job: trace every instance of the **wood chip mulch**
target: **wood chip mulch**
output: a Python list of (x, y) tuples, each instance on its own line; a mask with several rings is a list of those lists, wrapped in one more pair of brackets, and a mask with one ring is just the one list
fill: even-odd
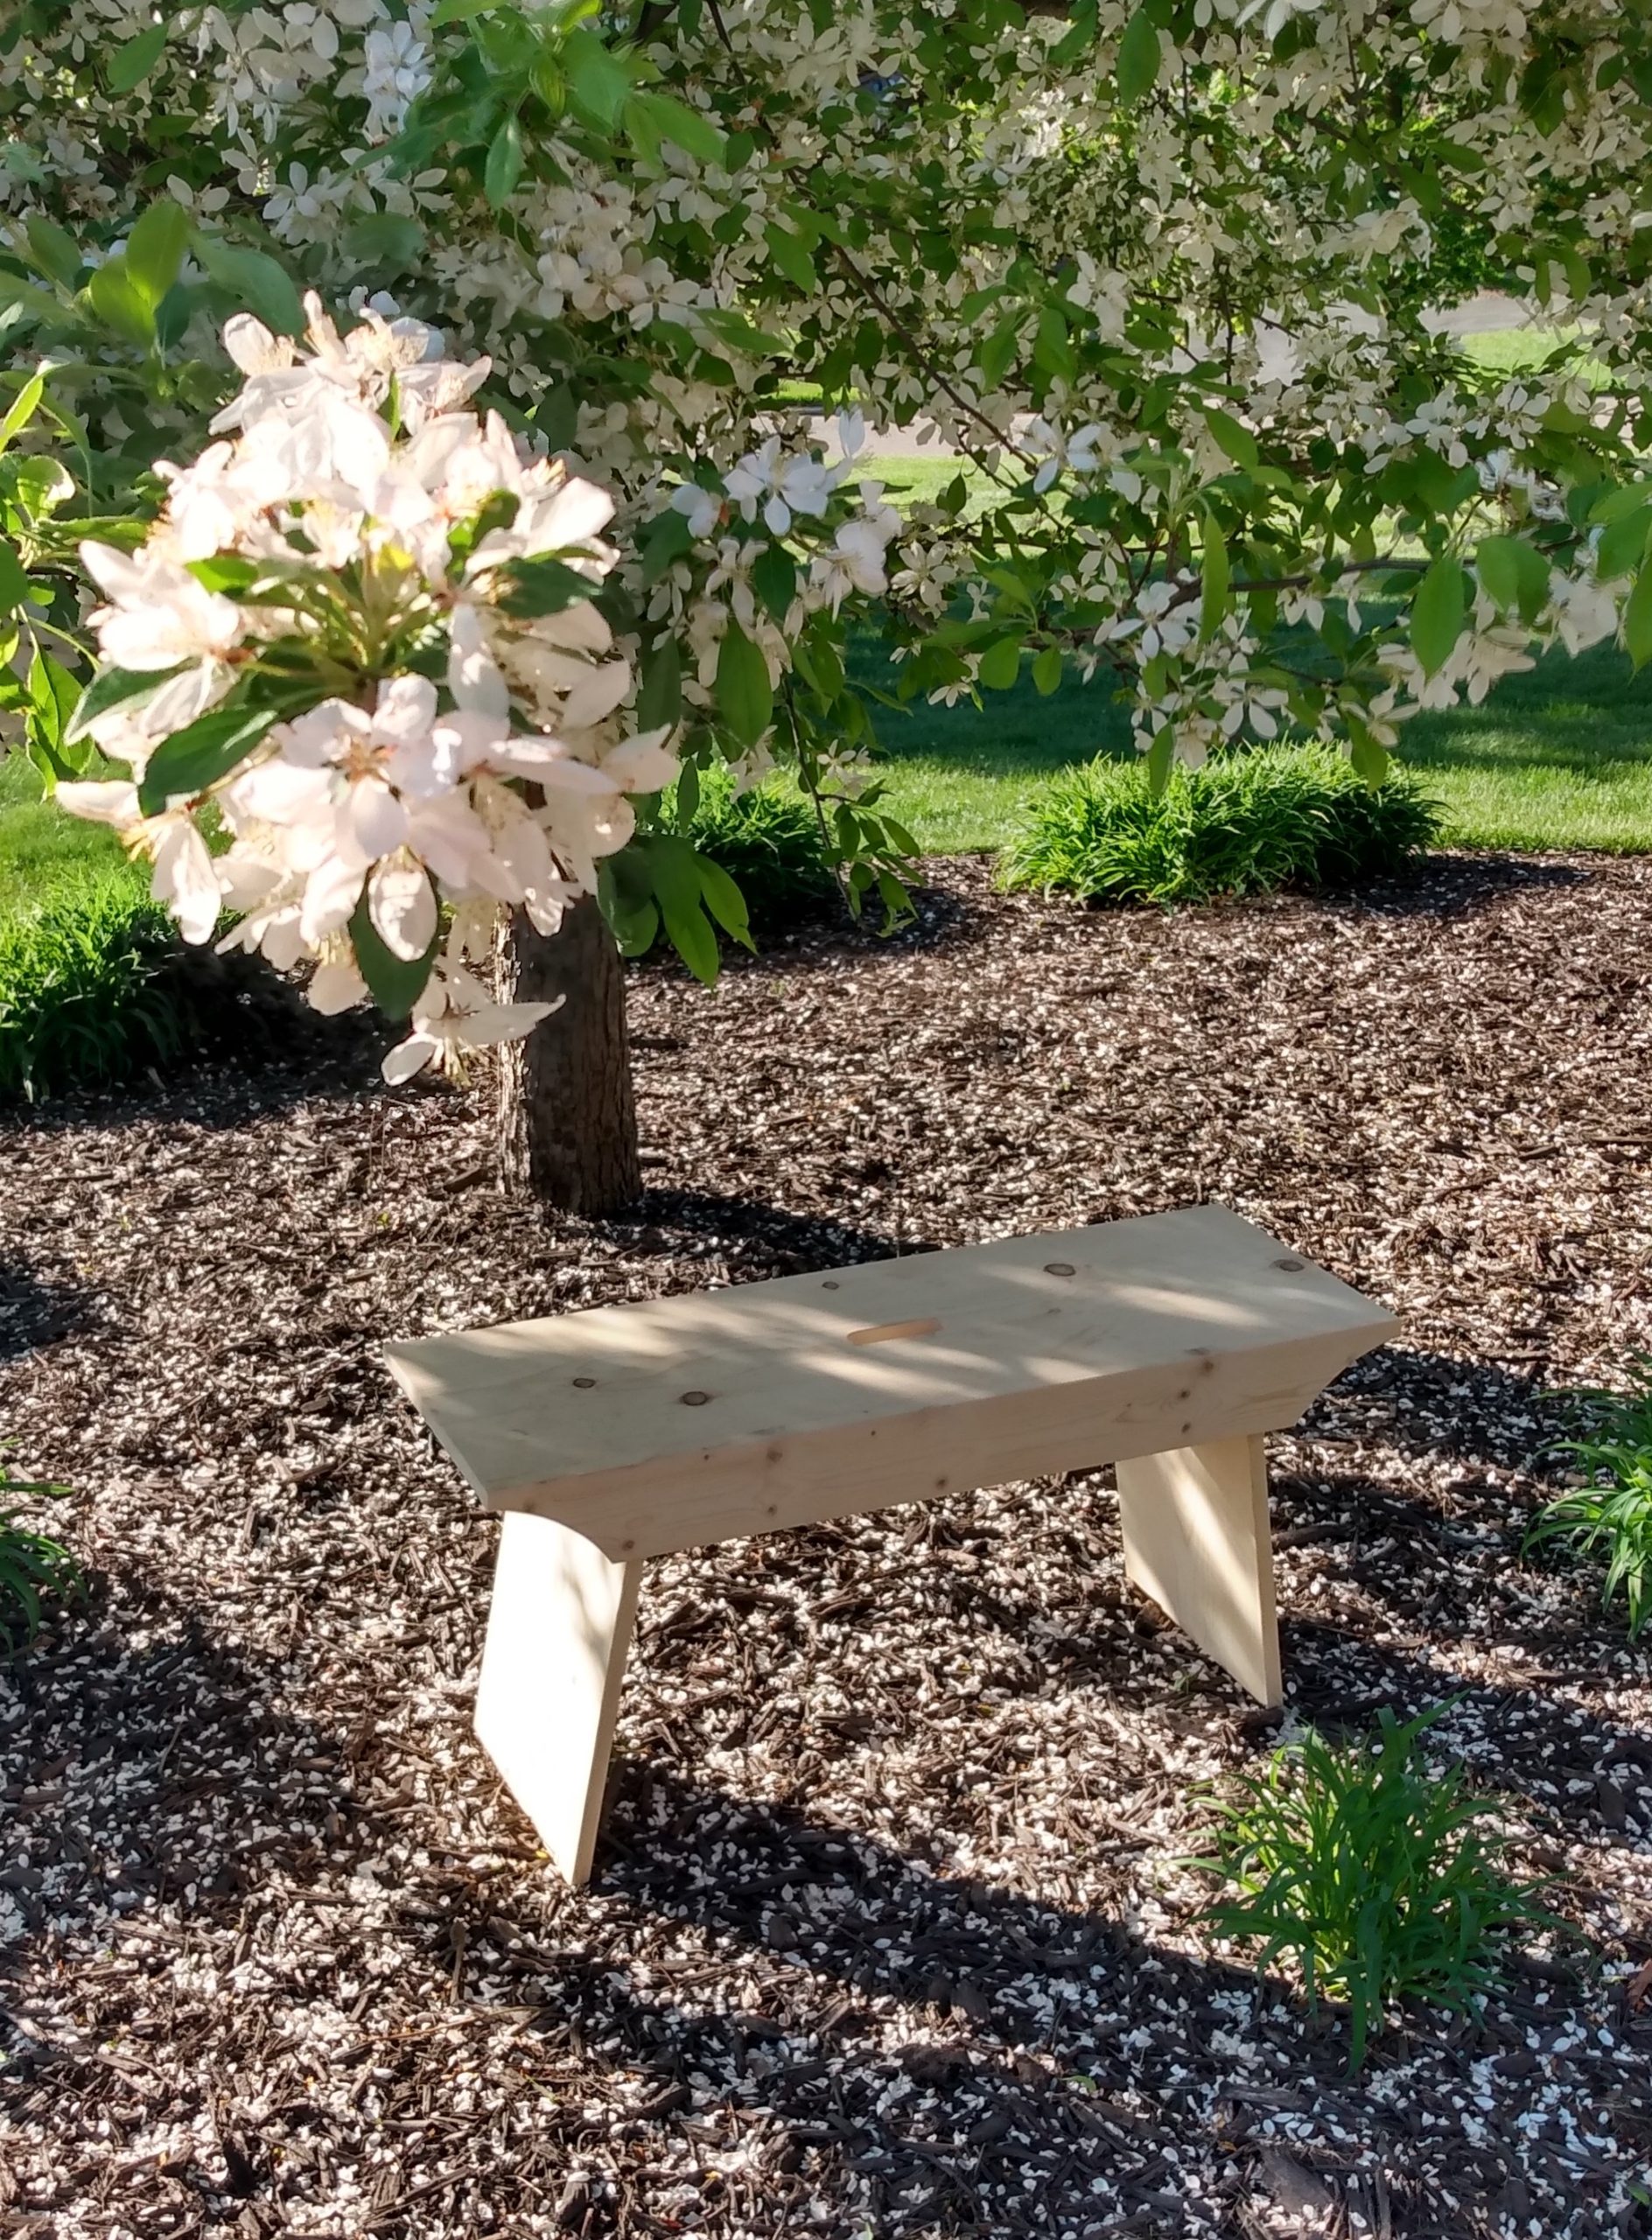
[[(0, 2234), (153, 2240), (164, 2236), (821, 2235), (1594, 2236), (1652, 2233), (1652, 1654), (1598, 1611), (1594, 1574), (1520, 1560), (1522, 1522), (1565, 1474), (1553, 1387), (1615, 1373), (1648, 1334), (1652, 865), (1441, 858), (1414, 883), (1350, 901), (1276, 900), (1160, 917), (994, 898), (980, 865), (935, 865), (920, 928), (886, 944), (816, 928), (704, 992), (663, 968), (637, 975), (633, 1007), (651, 1190), (632, 1223), (547, 1220), (494, 1194), (484, 1092), (382, 1091), (359, 1047), (304, 1074), (199, 1073), (143, 1097), (43, 1110), (0, 1133), (0, 1420), (15, 1466), (74, 1488), (54, 1514), (94, 1571), (93, 1592), (0, 1678)], [(1540, 1944), (1477, 2017), (1405, 2008), (1354, 2078), (1344, 2026), (1200, 1930), (1208, 1784), (1262, 1760), (1281, 1732), (1126, 1587), (1107, 1474), (1004, 1489), (661, 1563), (648, 1584), (597, 1881), (563, 1889), (467, 1730), (495, 1532), (396, 1395), (380, 1361), (388, 1339), (1210, 1199), (1221, 1199), (1400, 1311), (1404, 1340), (1349, 1373), (1274, 1457), (1288, 1726), (1363, 1732), (1378, 1711), (1450, 1703), (1434, 1741), (1502, 1798), (1526, 1866), (1552, 1874), (1578, 1938)]]

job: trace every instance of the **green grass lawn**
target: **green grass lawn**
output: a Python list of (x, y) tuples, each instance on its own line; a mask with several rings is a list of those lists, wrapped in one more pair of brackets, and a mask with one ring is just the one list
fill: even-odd
[(38, 774), (21, 754), (0, 752), (0, 916), (10, 916), (72, 877), (119, 865), (124, 856), (116, 836), (108, 828), (69, 816), (43, 795)]
[[(1482, 707), (1420, 717), (1403, 735), (1402, 757), (1422, 772), (1446, 810), (1445, 844), (1466, 847), (1652, 851), (1652, 669), (1634, 679), (1622, 654), (1603, 648), (1575, 661), (1556, 652), (1530, 673), (1508, 678)], [(1129, 754), (1129, 726), (1112, 681), (1103, 676), (1087, 686), (1072, 678), (1051, 699), (1040, 699), (1026, 674), (1012, 692), (984, 695), (984, 705), (878, 712), (890, 804), (927, 850), (940, 853), (996, 848), (1032, 788), (1049, 772), (1100, 753)]]
[[(1507, 678), (1483, 707), (1424, 716), (1406, 730), (1401, 751), (1446, 808), (1445, 843), (1461, 847), (1652, 851), (1652, 668), (1634, 679), (1622, 654), (1600, 648), (1576, 662), (1555, 652), (1530, 673)], [(997, 849), (1031, 791), (1050, 772), (1101, 753), (1129, 755), (1128, 722), (1109, 677), (1086, 686), (1073, 677), (1050, 699), (1039, 698), (1026, 674), (1012, 691), (984, 695), (984, 705), (877, 711), (889, 803), (929, 853)], [(0, 920), (47, 895), (67, 878), (120, 864), (122, 851), (110, 830), (68, 816), (41, 797), (38, 776), (20, 756), (0, 754)], [(856, 666), (864, 681), (882, 675), (875, 655), (863, 650)]]
[(1604, 389), (1612, 378), (1607, 368), (1592, 352), (1581, 327), (1572, 326), (1561, 327), (1501, 329), (1462, 338), (1460, 346), (1464, 355), (1482, 371), (1508, 378), (1545, 366), (1557, 346), (1570, 346), (1576, 369), (1590, 388)]

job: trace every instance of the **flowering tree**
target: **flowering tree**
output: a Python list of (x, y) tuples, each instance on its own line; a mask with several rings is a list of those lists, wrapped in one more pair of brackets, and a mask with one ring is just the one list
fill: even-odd
[[(522, 1164), (562, 1125), (550, 1187), (590, 1205), (630, 1186), (617, 976), (604, 923), (634, 950), (664, 932), (703, 974), (744, 913), (676, 829), (714, 760), (748, 779), (778, 759), (813, 793), (849, 892), (899, 909), (905, 847), (862, 763), (877, 698), (849, 676), (847, 633), (881, 632), (906, 698), (1057, 683), (1067, 662), (1116, 672), (1152, 766), (1288, 730), (1338, 742), (1373, 776), (1415, 709), (1474, 696), (1550, 640), (1652, 651), (1652, 486), (1640, 466), (1652, 33), (1638, 8), (1496, 0), (648, 0), (626, 10), (452, 0), (167, 9), (77, 0), (13, 10), (0, 38), (1, 314), (16, 398), (0, 432), (0, 596), (30, 656), (12, 696), (66, 804), (119, 818), (192, 934), (237, 911), (234, 939), (316, 963), (312, 997), (335, 1004), (368, 991), (413, 1022), (394, 1071), (525, 1033), (505, 1072)], [(938, 502), (896, 513), (783, 404), (800, 377), (846, 408), (845, 458), (871, 416), (931, 421), (958, 450), (961, 473)], [(1439, 332), (1438, 307), (1488, 279), (1519, 296), (1551, 340), (1515, 378), (1480, 375)], [(498, 911), (514, 911), (519, 984), (496, 998), (481, 972)], [(89, 575), (100, 668), (82, 697), (70, 653)], [(88, 741), (128, 765), (130, 784), (79, 776)], [(214, 857), (194, 821), (212, 803), (233, 840)]]

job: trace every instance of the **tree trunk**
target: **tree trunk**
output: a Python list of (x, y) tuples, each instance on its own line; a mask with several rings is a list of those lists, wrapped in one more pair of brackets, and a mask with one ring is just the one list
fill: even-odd
[(565, 1000), (525, 1039), (501, 1046), (499, 1136), (501, 1176), (507, 1188), (522, 1189), (561, 1209), (589, 1216), (617, 1212), (635, 1201), (641, 1188), (621, 959), (594, 897), (569, 909), (556, 934), (542, 935), (519, 908), (500, 943), (500, 998), (525, 1002)]

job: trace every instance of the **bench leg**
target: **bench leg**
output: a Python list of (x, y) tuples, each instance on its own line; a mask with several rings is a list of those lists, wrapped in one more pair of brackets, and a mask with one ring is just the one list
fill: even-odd
[(1264, 1442), (1260, 1435), (1241, 1435), (1116, 1464), (1126, 1572), (1133, 1582), (1157, 1601), (1200, 1647), (1264, 1704), (1277, 1707), (1283, 1695), (1270, 1544)]
[(633, 1634), (640, 1564), (612, 1562), (595, 1544), (555, 1521), (520, 1511), (504, 1516), (475, 1712), (475, 1731), (559, 1870), (576, 1886), (590, 1877), (626, 1659)]

